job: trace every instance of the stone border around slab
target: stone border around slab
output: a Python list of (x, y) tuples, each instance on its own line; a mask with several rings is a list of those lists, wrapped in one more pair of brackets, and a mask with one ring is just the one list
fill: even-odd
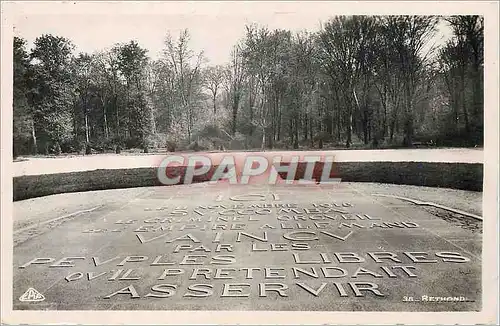
[(372, 196), (394, 198), (413, 203), (414, 204), (420, 206), (431, 206), (437, 208), (438, 208), (454, 213), (467, 216), (467, 217), (475, 219), (475, 220), (482, 221), (483, 219), (482, 217), (478, 215), (453, 208), (438, 204), (433, 202), (429, 202), (417, 200), (415, 199), (398, 196), (393, 195), (381, 194), (372, 194)]
[[(344, 182), (370, 182), (448, 188), (475, 191), (483, 191), (483, 164), (477, 163), (446, 163), (424, 162), (339, 162), (334, 164), (338, 175)], [(13, 197), (14, 201), (62, 193), (154, 186), (162, 186), (157, 177), (157, 168), (149, 168), (119, 169), (103, 169), (77, 172), (19, 176), (13, 178)], [(194, 177), (193, 182), (202, 182), (210, 180), (217, 166), (213, 166), (210, 171), (203, 175)], [(186, 166), (174, 167), (166, 172), (170, 175), (183, 175)], [(301, 179), (305, 169), (299, 164), (298, 172), (294, 175), (296, 179)], [(314, 173), (321, 173), (321, 168)]]

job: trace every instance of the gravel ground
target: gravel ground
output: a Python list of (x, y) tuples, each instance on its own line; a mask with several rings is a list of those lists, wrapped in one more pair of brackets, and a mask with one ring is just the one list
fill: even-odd
[(98, 206), (113, 203), (129, 201), (145, 191), (145, 188), (130, 188), (126, 189), (119, 189), (95, 191), (59, 194), (13, 202), (13, 211), (14, 231), (38, 223), (76, 212), (91, 209)]
[(432, 214), (450, 223), (472, 232), (473, 233), (482, 233), (483, 231), (482, 227), (483, 225), (482, 221), (459, 214), (447, 211), (443, 209), (437, 208), (431, 206), (429, 207), (422, 207), (423, 209)]

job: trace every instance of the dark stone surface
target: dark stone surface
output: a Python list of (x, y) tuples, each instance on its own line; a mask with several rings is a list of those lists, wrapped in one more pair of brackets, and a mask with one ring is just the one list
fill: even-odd
[[(360, 191), (343, 183), (330, 185), (274, 186), (252, 185), (245, 186), (215, 185), (201, 183), (188, 186), (152, 187), (131, 200), (124, 200), (69, 219), (55, 227), (18, 241), (14, 248), (13, 308), (17, 310), (212, 310), (341, 311), (479, 311), (481, 307), (481, 230), (464, 228), (407, 202), (389, 201)], [(18, 268), (33, 259), (49, 256), (57, 261), (65, 257), (82, 257), (86, 259), (74, 259), (74, 267), (48, 267), (54, 263), (29, 265), (25, 268)], [(357, 297), (348, 282), (375, 282), (383, 297), (366, 291)], [(20, 302), (19, 298), (30, 286), (46, 296), (43, 302)], [(139, 280), (108, 280), (117, 269), (132, 269), (130, 276), (139, 276)], [(422, 296), (467, 298), (467, 302), (422, 302)], [(367, 254), (376, 252), (388, 252), (397, 255), (398, 262), (386, 259), (378, 263)], [(172, 284), (176, 292), (171, 297), (157, 298), (146, 294), (165, 295), (170, 288), (164, 287), (162, 292), (150, 290), (161, 284)], [(188, 290), (196, 284), (208, 284), (198, 287), (214, 291), (208, 297), (186, 297), (186, 293), (201, 294), (202, 290)], [(223, 297), (224, 288), (236, 291), (240, 287), (247, 297)], [(359, 262), (341, 261), (342, 253), (355, 253), (365, 261)], [(105, 297), (132, 285), (139, 298), (124, 294)], [(300, 212), (284, 211), (277, 207), (257, 207), (265, 205), (289, 205), (296, 206)], [(183, 269), (183, 274), (159, 278), (165, 269)], [(144, 261), (119, 263), (127, 256), (148, 256)], [(321, 267), (334, 274), (344, 270), (348, 275), (341, 277), (324, 277)], [(190, 279), (196, 268), (209, 270), (209, 280), (201, 275)], [(313, 274), (313, 268), (319, 276), (313, 277), (301, 273), (294, 275), (293, 268), (301, 268)], [(358, 268), (364, 268), (378, 275), (353, 275)], [(408, 257), (410, 253), (434, 262), (414, 262)], [(163, 256), (159, 262), (173, 262), (173, 265), (151, 266), (157, 256)], [(78, 272), (85, 274), (81, 279), (66, 281), (65, 277)], [(411, 271), (416, 277), (411, 277), (400, 268), (394, 266), (414, 266)], [(258, 268), (250, 280), (243, 268)], [(198, 250), (175, 250), (178, 245), (190, 245)], [(347, 296), (341, 297), (335, 282), (341, 284)], [(284, 297), (274, 291), (260, 292), (281, 286)], [(95, 267), (92, 256), (102, 261), (113, 260)], [(231, 245), (232, 251), (228, 252), (222, 248), (216, 249), (219, 244)], [(445, 262), (447, 255), (461, 258), (456, 262)], [(382, 267), (392, 271), (397, 277), (389, 277)], [(220, 243), (215, 240), (217, 231), (222, 233)], [(321, 213), (314, 212), (314, 204), (319, 204)], [(288, 232), (306, 231), (295, 235), (299, 240)], [(404, 297), (412, 297), (415, 301), (405, 302)], [(232, 260), (222, 257), (217, 255), (232, 255)], [(87, 272), (97, 277), (89, 281)], [(246, 236), (237, 232), (245, 232), (257, 238)], [(169, 241), (183, 236), (183, 240)]]

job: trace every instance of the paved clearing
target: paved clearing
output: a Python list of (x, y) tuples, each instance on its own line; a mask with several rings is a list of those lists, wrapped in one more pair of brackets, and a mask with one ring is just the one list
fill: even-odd
[[(391, 187), (342, 183), (330, 185), (273, 186), (261, 185), (234, 186), (202, 184), (183, 186), (142, 188), (58, 195), (15, 203), (14, 292), (14, 309), (103, 310), (248, 310), (375, 311), (472, 311), (481, 309), (481, 222), (475, 221), (476, 228), (467, 228), (449, 219), (440, 211), (440, 217), (421, 207), (393, 198), (371, 196), (372, 192), (395, 191)], [(433, 191), (422, 189), (422, 201), (432, 197), (434, 203), (448, 194), (457, 199), (456, 206), (470, 200), (476, 203), (458, 209), (477, 208), (480, 196), (442, 189)], [(19, 299), (29, 287), (43, 294), (45, 301), (20, 303)], [(406, 187), (398, 195), (418, 195), (419, 191)], [(69, 207), (82, 213), (71, 216)], [(41, 202), (47, 207), (39, 209)]]

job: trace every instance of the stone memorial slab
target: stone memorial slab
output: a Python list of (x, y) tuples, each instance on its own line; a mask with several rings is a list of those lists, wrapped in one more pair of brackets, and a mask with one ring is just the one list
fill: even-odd
[[(325, 185), (197, 185), (147, 188), (129, 201), (119, 204), (107, 203), (93, 209), (43, 225), (39, 224), (15, 232), (13, 298), (14, 310), (262, 310), (285, 311), (299, 310), (318, 311), (477, 311), (481, 309), (481, 221), (473, 220), (477, 228), (468, 228), (436, 215), (435, 210), (449, 217), (439, 208), (431, 209), (398, 199), (378, 196), (363, 192), (345, 183)], [(471, 218), (458, 214), (455, 218), (465, 220)]]

